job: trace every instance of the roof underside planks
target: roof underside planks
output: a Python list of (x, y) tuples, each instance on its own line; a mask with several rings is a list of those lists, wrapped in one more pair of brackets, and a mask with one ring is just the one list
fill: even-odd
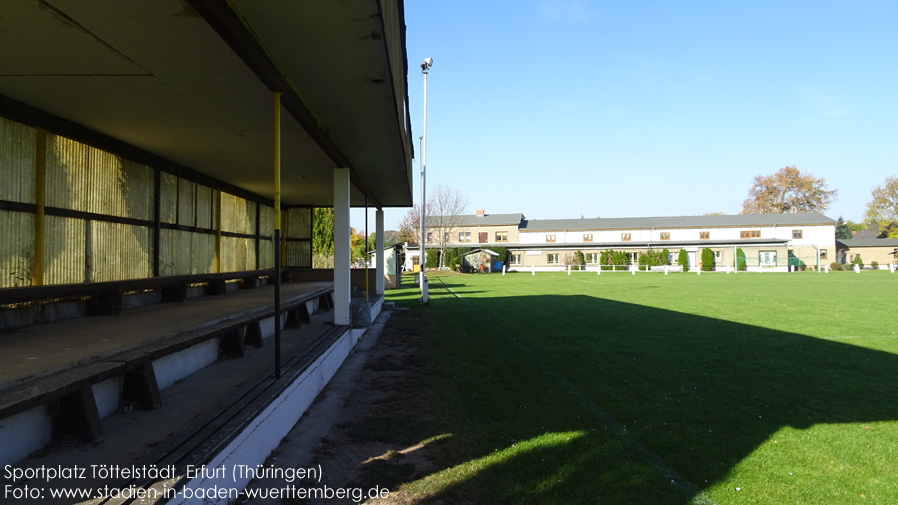
[(129, 1), (32, 0), (5, 4), (0, 11), (0, 63), (0, 95), (4, 96), (266, 198), (273, 195), (274, 90), (284, 93), (282, 121), (282, 198), (285, 205), (333, 205), (332, 168), (350, 167), (353, 185), (351, 204), (385, 206), (411, 206), (411, 137), (407, 107), (404, 23), (401, 1), (306, 2), (243, 0), (151, 0)]

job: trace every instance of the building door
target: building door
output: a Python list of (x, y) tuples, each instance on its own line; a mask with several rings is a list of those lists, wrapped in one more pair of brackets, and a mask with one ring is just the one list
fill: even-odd
[(693, 252), (687, 252), (688, 268), (690, 270), (694, 268), (696, 264), (696, 252), (692, 251)]
[(776, 251), (759, 251), (759, 265), (762, 267), (773, 267), (777, 266), (777, 256)]
[(480, 232), (478, 237), (479, 239), (479, 243), (487, 243), (488, 239), (488, 232)]

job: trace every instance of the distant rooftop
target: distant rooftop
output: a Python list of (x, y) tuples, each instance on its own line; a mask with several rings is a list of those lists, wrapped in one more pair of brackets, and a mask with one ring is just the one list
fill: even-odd
[(836, 244), (845, 247), (898, 247), (898, 239), (878, 238), (855, 238), (851, 239), (836, 239)]
[[(519, 225), (525, 217), (522, 213), (504, 214), (485, 214), (483, 215), (465, 215), (457, 216), (456, 226), (498, 225)], [(433, 226), (435, 221), (437, 221), (439, 216), (427, 216), (427, 226)]]
[(818, 213), (783, 213), (781, 214), (715, 215), (703, 216), (653, 217), (561, 219), (529, 220), (522, 223), (521, 230), (536, 231), (563, 230), (634, 229), (653, 229), (695, 227), (757, 226), (827, 225), (835, 225), (836, 221)]

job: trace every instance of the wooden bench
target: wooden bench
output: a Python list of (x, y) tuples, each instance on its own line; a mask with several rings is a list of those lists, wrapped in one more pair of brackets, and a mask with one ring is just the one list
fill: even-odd
[(239, 281), (242, 288), (251, 289), (259, 286), (261, 278), (275, 276), (275, 269), (250, 271), (156, 277), (104, 282), (0, 288), (0, 307), (17, 304), (88, 298), (88, 314), (93, 315), (119, 314), (122, 310), (122, 296), (127, 293), (154, 290), (162, 291), (162, 302), (182, 302), (188, 299), (188, 286), (202, 284), (206, 286), (206, 294), (216, 295), (225, 294), (227, 281)]

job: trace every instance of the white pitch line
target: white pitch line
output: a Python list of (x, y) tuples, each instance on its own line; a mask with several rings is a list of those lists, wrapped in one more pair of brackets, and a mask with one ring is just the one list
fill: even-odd
[(892, 338), (898, 338), (898, 335), (883, 335), (879, 336), (846, 336), (824, 337), (814, 337), (819, 339), (828, 340), (834, 340), (857, 339), (879, 339), (883, 338), (887, 339)]

